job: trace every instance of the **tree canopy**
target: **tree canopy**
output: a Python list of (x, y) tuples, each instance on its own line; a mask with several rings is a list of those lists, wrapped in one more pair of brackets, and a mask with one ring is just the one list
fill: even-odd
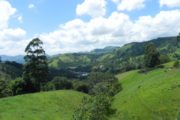
[(44, 49), (42, 48), (43, 42), (38, 38), (36, 38), (31, 41), (30, 42), (25, 49), (26, 54), (25, 58), (25, 62), (24, 69), (23, 78), (25, 82), (25, 91), (30, 92), (37, 92), (41, 90), (43, 85), (47, 82), (48, 76), (48, 67), (46, 55)]
[(152, 68), (160, 64), (160, 57), (159, 59), (160, 55), (160, 54), (157, 50), (154, 44), (152, 43), (151, 43), (147, 45), (145, 49), (145, 53), (144, 57), (145, 67)]

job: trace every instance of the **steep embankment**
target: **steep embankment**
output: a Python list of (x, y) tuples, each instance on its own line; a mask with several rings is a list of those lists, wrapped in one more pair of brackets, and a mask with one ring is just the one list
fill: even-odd
[[(117, 114), (110, 119), (115, 120), (119, 119), (126, 120), (179, 120), (180, 118), (180, 69), (177, 69), (165, 68), (163, 69), (159, 69), (151, 71), (145, 74), (146, 73), (138, 73), (138, 71), (133, 71), (122, 74), (117, 75), (118, 79), (122, 83), (123, 89), (120, 93), (116, 95), (113, 103), (113, 107), (117, 109)], [(170, 64), (167, 64), (167, 66), (171, 66), (171, 62)]]
[(71, 120), (74, 112), (74, 109), (78, 106), (81, 101), (81, 100), (85, 94), (73, 91), (69, 91), (61, 90), (63, 91), (45, 92), (33, 94), (30, 94), (13, 97), (6, 98), (2, 99), (0, 99), (0, 120)]

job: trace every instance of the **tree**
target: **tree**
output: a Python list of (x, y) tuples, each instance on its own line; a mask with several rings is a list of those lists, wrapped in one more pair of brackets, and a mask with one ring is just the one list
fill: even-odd
[(174, 62), (173, 67), (178, 68), (180, 65), (179, 60), (178, 60)]
[(46, 55), (44, 49), (42, 47), (43, 43), (39, 38), (35, 38), (28, 44), (25, 50), (26, 54), (25, 58), (25, 62), (26, 62), (24, 66), (23, 78), (25, 82), (25, 91), (29, 93), (33, 92), (37, 92), (41, 90), (43, 86), (47, 81), (48, 77), (48, 68)]
[(21, 94), (24, 94), (25, 93), (24, 88), (25, 84), (23, 79), (21, 78), (17, 78), (14, 80), (10, 81), (10, 86), (12, 93), (13, 96)]
[(152, 43), (151, 43), (147, 45), (145, 49), (145, 53), (144, 57), (145, 67), (152, 68), (160, 64), (160, 57), (159, 59), (160, 55), (160, 54), (157, 50), (154, 44)]
[(72, 82), (67, 79), (68, 78), (62, 77), (54, 77), (54, 79), (50, 82), (54, 84), (56, 90), (65, 89), (72, 89), (73, 87)]
[(163, 64), (171, 61), (170, 60), (170, 59), (168, 55), (162, 54), (161, 54), (159, 58), (160, 59), (160, 63)]
[(0, 98), (5, 97), (13, 95), (12, 94), (9, 84), (11, 79), (9, 78), (11, 77), (5, 74), (0, 73)]
[(73, 120), (108, 120), (108, 117), (113, 114), (115, 113), (115, 109), (110, 108), (113, 106), (111, 106), (112, 98), (108, 96), (103, 94), (100, 94), (92, 97), (85, 97), (82, 101), (81, 105), (80, 105), (77, 110), (76, 108), (74, 115), (73, 116)]

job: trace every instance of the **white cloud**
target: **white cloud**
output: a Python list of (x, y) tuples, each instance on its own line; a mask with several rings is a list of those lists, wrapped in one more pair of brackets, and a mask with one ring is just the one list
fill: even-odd
[(180, 16), (180, 10), (174, 10), (170, 11), (162, 11), (155, 16), (156, 17), (148, 16), (143, 16), (139, 18), (140, 19), (136, 21), (134, 25), (133, 31), (134, 37), (136, 41), (141, 41), (156, 38), (158, 37), (169, 36), (177, 35), (179, 33), (180, 29), (180, 22), (179, 24)]
[(180, 0), (160, 0), (160, 4), (161, 8), (162, 6), (173, 7), (180, 7)]
[(95, 17), (104, 16), (106, 13), (106, 0), (84, 0), (84, 2), (80, 4), (78, 4), (76, 10), (76, 14), (80, 16), (83, 15), (90, 15), (91, 17)]
[(8, 29), (1, 30), (0, 33), (0, 43), (3, 43), (1, 44), (0, 45), (0, 55), (5, 54), (9, 55), (13, 55), (24, 54), (24, 49), (27, 44), (26, 35), (26, 31), (22, 30), (24, 29), (18, 28), (13, 29), (9, 28), (6, 28)]
[(100, 48), (111, 45), (116, 45), (120, 46), (130, 42), (135, 42), (153, 39), (159, 37), (175, 35), (179, 34), (180, 28), (180, 22), (179, 24), (180, 16), (180, 10), (173, 10), (171, 11), (160, 11), (157, 15), (153, 16), (141, 16), (138, 20), (134, 21), (129, 18), (129, 16), (123, 13), (114, 12), (108, 17), (99, 17), (91, 19), (89, 22), (85, 22), (80, 19), (76, 19), (68, 22), (62, 25), (56, 30), (50, 33), (41, 34), (40, 37), (44, 42), (46, 50), (48, 54), (55, 54), (67, 52), (89, 51), (95, 48)]
[[(127, 43), (136, 42), (153, 39), (159, 37), (170, 36), (177, 35), (180, 31), (180, 10), (162, 11), (158, 13), (154, 16), (148, 15), (150, 16), (141, 16), (136, 20), (132, 20), (127, 14), (118, 12), (113, 12), (109, 17), (104, 17), (105, 13), (105, 8), (106, 7), (101, 7), (95, 11), (89, 11), (92, 9), (97, 7), (101, 0), (96, 0), (98, 5), (93, 5), (96, 3), (91, 0), (89, 1), (93, 3), (91, 7), (87, 6), (87, 0), (86, 0), (81, 4), (79, 9), (85, 9), (85, 12), (79, 11), (78, 15), (85, 15), (83, 14), (91, 15), (93, 18), (86, 22), (81, 19), (75, 19), (68, 22), (59, 26), (59, 28), (49, 33), (40, 34), (39, 37), (43, 40), (45, 47), (46, 52), (49, 54), (56, 54), (70, 52), (89, 51), (95, 48), (100, 48), (112, 45), (121, 46)], [(4, 18), (0, 17), (0, 44), (0, 50), (0, 54), (15, 55), (24, 54), (24, 49), (28, 43), (30, 39), (26, 39), (26, 31), (21, 28), (9, 28), (8, 23), (10, 17), (15, 14), (17, 10), (11, 6), (8, 2), (4, 0), (0, 0), (0, 13)], [(131, 10), (139, 8), (137, 7), (128, 7), (123, 10)], [(118, 1), (120, 0), (113, 0), (115, 2), (120, 3), (124, 0)], [(2, 6), (2, 1), (4, 2)], [(85, 8), (81, 6), (86, 6)], [(6, 25), (2, 27), (1, 25)], [(103, 3), (105, 6), (106, 3)], [(21, 18), (18, 19), (21, 20)]]
[[(11, 55), (23, 54), (23, 52), (24, 46), (27, 41), (26, 39), (25, 41), (26, 31), (20, 28), (9, 28), (9, 21), (11, 17), (11, 16), (15, 15), (16, 11), (17, 11), (15, 7), (14, 9), (9, 2), (5, 0), (0, 0), (0, 44), (0, 55), (4, 54)], [(20, 16), (16, 19), (21, 20), (22, 20), (21, 16)]]
[(125, 42), (121, 40), (118, 39), (122, 37), (121, 36), (117, 37), (118, 38), (114, 37), (119, 31), (125, 39), (125, 35), (129, 34), (128, 30), (127, 29), (131, 28), (132, 24), (132, 22), (130, 21), (128, 16), (122, 13), (120, 13), (114, 12), (111, 16), (107, 18), (101, 17), (95, 18), (89, 21), (90, 22), (85, 22), (79, 19), (76, 19), (66, 23), (67, 24), (61, 25), (59, 29), (53, 32), (47, 34), (43, 34), (39, 37), (44, 41), (48, 54), (54, 54), (68, 52), (88, 51), (98, 47), (104, 47), (110, 45), (121, 45)]
[(111, 0), (116, 3), (118, 7), (116, 8), (120, 11), (127, 10), (127, 11), (131, 11), (137, 9), (141, 9), (145, 7), (145, 3), (144, 5), (145, 0)]
[(8, 21), (12, 15), (16, 12), (16, 9), (12, 7), (10, 3), (8, 1), (4, 0), (0, 0), (0, 30), (8, 27)]
[(35, 8), (35, 5), (31, 3), (31, 4), (28, 5), (28, 8), (31, 9)]

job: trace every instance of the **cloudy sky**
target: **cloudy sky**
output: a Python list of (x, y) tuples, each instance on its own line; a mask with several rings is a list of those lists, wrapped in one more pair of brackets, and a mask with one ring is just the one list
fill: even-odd
[(127, 43), (145, 41), (159, 37), (170, 36), (176, 36), (180, 31), (180, 0), (0, 0), (0, 55), (20, 55), (24, 54), (24, 49), (30, 40), (31, 40), (35, 37), (39, 37), (44, 43), (44, 47), (48, 55), (71, 52), (88, 51), (97, 48), (102, 48), (106, 46), (121, 46)]

